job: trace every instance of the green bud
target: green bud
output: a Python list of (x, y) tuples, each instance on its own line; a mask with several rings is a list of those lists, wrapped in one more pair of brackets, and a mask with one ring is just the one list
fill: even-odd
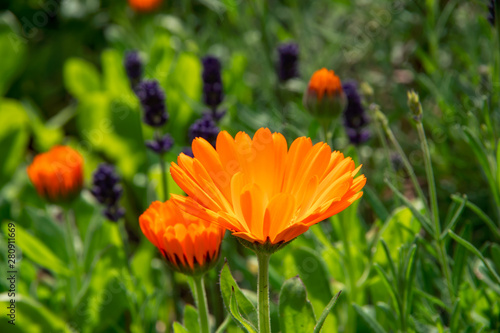
[(423, 114), (422, 109), (421, 103), (420, 103), (418, 94), (415, 91), (411, 90), (410, 92), (409, 90), (407, 94), (408, 98), (408, 105), (415, 121), (420, 122)]

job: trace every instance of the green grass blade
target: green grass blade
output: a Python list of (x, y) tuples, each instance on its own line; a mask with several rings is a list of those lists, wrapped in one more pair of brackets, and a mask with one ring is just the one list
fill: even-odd
[(327, 317), (331, 310), (335, 305), (342, 291), (339, 291), (331, 300), (322, 313), (316, 324), (314, 328), (314, 333), (316, 333), (320, 332), (323, 325)]
[[(476, 205), (469, 201), (466, 202), (466, 207), (470, 209), (480, 218), (484, 221), (497, 238), (500, 238), (500, 230), (496, 225), (491, 218), (490, 218)], [(456, 195), (451, 195), (453, 201), (459, 202), (463, 199), (462, 198)]]
[(377, 272), (381, 278), (389, 293), (394, 303), (394, 306), (397, 312), (398, 317), (399, 316), (403, 314), (400, 313), (400, 307), (401, 303), (398, 292), (395, 288), (395, 286), (393, 282), (391, 282), (383, 268), (378, 264), (375, 264), (374, 266)]
[(411, 211), (415, 217), (421, 224), (424, 229), (429, 233), (434, 236), (434, 228), (432, 224), (429, 219), (422, 215), (408, 199), (387, 180), (385, 180), (385, 183), (390, 187), (393, 192)]
[(446, 237), (447, 231), (448, 230), (453, 230), (453, 229), (457, 222), (467, 202), (467, 197), (468, 196), (464, 195), (460, 204), (456, 209), (453, 215), (442, 234), (441, 233), (440, 239), (442, 240)]
[(356, 304), (352, 304), (355, 309), (359, 315), (363, 318), (368, 325), (372, 328), (373, 332), (378, 333), (386, 333), (386, 332), (382, 326), (363, 309), (363, 308)]
[(479, 258), (487, 268), (488, 270), (493, 276), (496, 280), (497, 283), (500, 284), (500, 277), (491, 266), (478, 249), (471, 244), (471, 243), (457, 235), (453, 231), (449, 230), (449, 232), (450, 236), (467, 249)]

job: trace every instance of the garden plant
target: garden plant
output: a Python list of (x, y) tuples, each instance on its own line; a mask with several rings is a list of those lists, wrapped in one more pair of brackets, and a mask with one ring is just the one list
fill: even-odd
[(223, 0), (5, 0), (0, 7), (0, 332), (132, 332), (214, 333), (500, 332), (500, 21), (500, 0), (417, 0), (249, 1)]

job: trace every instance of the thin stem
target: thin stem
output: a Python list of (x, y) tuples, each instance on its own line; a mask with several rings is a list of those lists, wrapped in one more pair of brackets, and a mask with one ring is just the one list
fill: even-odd
[(162, 176), (163, 194), (164, 201), (166, 201), (169, 199), (168, 188), (168, 184), (166, 171), (166, 167), (163, 154), (161, 154), (159, 155), (161, 171)]
[[(167, 172), (166, 166), (164, 158), (164, 154), (158, 154), (161, 169), (163, 193), (163, 200), (166, 201), (169, 199), (168, 187)], [(157, 130), (154, 135), (157, 140), (161, 139), (161, 134), (159, 130)]]
[(271, 331), (270, 319), (269, 296), (269, 264), (270, 254), (265, 253), (257, 252), (258, 266), (258, 287), (257, 285), (258, 293), (258, 329), (259, 333), (270, 333)]
[(324, 142), (328, 144), (328, 139), (329, 127), (327, 122), (323, 121), (321, 121), (321, 123), (323, 131), (324, 138)]
[(75, 239), (71, 222), (70, 213), (70, 209), (63, 208), (63, 213), (65, 222), (66, 230), (66, 249), (68, 253), (71, 262), (72, 270), (74, 274), (68, 278), (69, 291), (68, 296), (68, 302), (71, 308), (74, 306), (73, 302), (78, 290), (80, 283), (80, 279), (81, 275), (79, 269), (78, 259), (74, 244)]
[[(386, 121), (381, 120), (380, 122), (387, 136), (395, 148), (397, 152), (400, 156), (402, 160), (404, 166), (412, 182), (416, 192), (419, 197), (427, 208), (427, 200), (419, 183), (415, 173), (411, 164), (391, 129)], [(379, 111), (379, 117), (383, 113)], [(382, 116), (385, 118), (385, 115)]]
[(198, 276), (193, 276), (193, 280), (195, 288), (195, 294), (199, 315), (200, 333), (209, 333), (208, 310), (206, 295), (205, 289), (203, 281), (203, 274)]
[(418, 120), (417, 125), (417, 129), (421, 144), (426, 172), (432, 216), (432, 218), (434, 225), (435, 234), (433, 235), (437, 246), (438, 254), (438, 258), (447, 282), (448, 290), (452, 301), (454, 301), (455, 296), (450, 270), (448, 263), (445, 245), (440, 236), (441, 234), (441, 228), (439, 216), (437, 195), (436, 186), (432, 165), (429, 147), (427, 142), (425, 133), (422, 122)]
[[(375, 126), (377, 134), (382, 145), (385, 156), (387, 163), (388, 170), (390, 170), (393, 175), (388, 175), (393, 179), (393, 183), (401, 189), (401, 185), (398, 179), (393, 163), (391, 163), (391, 158), (387, 140), (383, 133), (383, 122), (379, 120), (375, 122), (377, 126)], [(374, 103), (370, 105), (370, 110), (373, 110), (373, 112), (379, 112), (379, 106)], [(400, 205), (400, 201), (398, 197), (396, 197), (395, 200), (396, 205), (398, 206)]]
[[(349, 233), (349, 228), (346, 223), (346, 219), (340, 218), (339, 219), (341, 222), (341, 232), (342, 242), (344, 246), (344, 252), (345, 264), (347, 269), (346, 284), (348, 289), (347, 296), (349, 303), (355, 302), (356, 288), (356, 282), (354, 274), (355, 270), (353, 266), (354, 261), (352, 259), (348, 233)], [(354, 307), (349, 307), (348, 311), (348, 315), (347, 324), (345, 328), (345, 332), (356, 332), (356, 324), (354, 312)]]
[(421, 148), (422, 148), (425, 167), (428, 184), (428, 189), (429, 193), (431, 210), (432, 214), (432, 218), (435, 224), (435, 231), (437, 235), (441, 235), (441, 227), (439, 221), (439, 216), (437, 196), (435, 180), (432, 165), (429, 147), (428, 146), (425, 133), (422, 122), (417, 122), (417, 129), (418, 133), (421, 143)]

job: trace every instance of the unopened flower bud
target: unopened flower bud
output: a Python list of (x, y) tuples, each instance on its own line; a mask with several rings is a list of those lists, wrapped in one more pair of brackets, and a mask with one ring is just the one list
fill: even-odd
[(422, 108), (421, 103), (420, 103), (418, 94), (415, 91), (411, 90), (410, 92), (409, 90), (407, 94), (408, 98), (408, 105), (415, 121), (420, 122), (422, 118)]
[(336, 117), (342, 113), (346, 105), (346, 98), (339, 77), (335, 75), (334, 71), (324, 68), (315, 72), (310, 79), (308, 86), (303, 98), (303, 103), (308, 112), (315, 117), (321, 119), (331, 119)]

